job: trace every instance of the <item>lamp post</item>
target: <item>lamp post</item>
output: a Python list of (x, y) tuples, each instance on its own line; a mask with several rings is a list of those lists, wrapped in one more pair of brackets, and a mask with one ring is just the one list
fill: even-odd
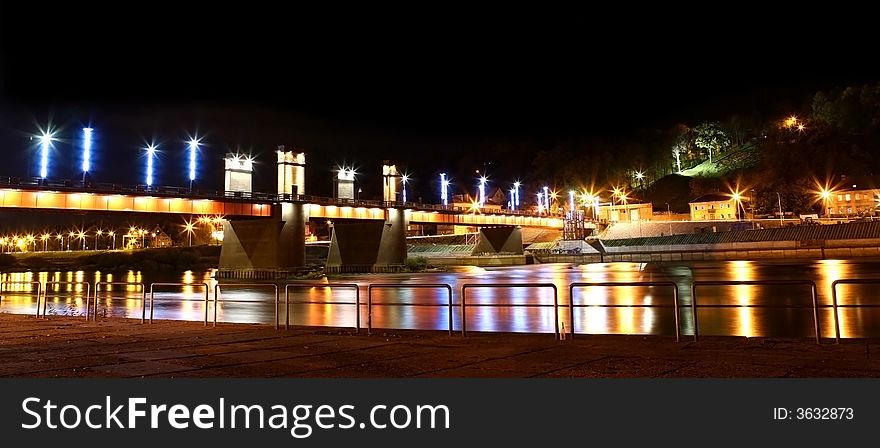
[(63, 235), (60, 233), (56, 235), (56, 238), (59, 242), (59, 251), (63, 251), (64, 250), (63, 245)]
[(196, 179), (196, 154), (198, 149), (199, 143), (199, 139), (194, 138), (189, 141), (189, 167), (190, 193), (192, 192), (194, 180)]
[(108, 236), (112, 237), (112, 250), (116, 251), (116, 243), (115, 245), (116, 238), (115, 231), (109, 231), (108, 234)]
[(71, 231), (68, 236), (67, 250), (70, 251), (71, 249), (71, 247), (72, 239), (76, 236), (75, 232)]
[(669, 233), (670, 235), (672, 234), (671, 217), (671, 212), (670, 207), (668, 202), (665, 204), (667, 208), (667, 220), (669, 229)]
[(96, 231), (95, 238), (95, 246), (94, 250), (97, 251), (98, 249), (98, 239), (103, 233), (103, 231), (99, 229)]
[(90, 169), (90, 163), (92, 140), (92, 128), (87, 127), (82, 129), (83, 133), (83, 161), (82, 165), (83, 177), (83, 186), (85, 186), (87, 182), (87, 176)]
[(85, 251), (86, 249), (86, 235), (84, 231), (80, 231), (79, 236), (80, 241), (81, 239), (82, 246), (82, 250)]
[(777, 192), (778, 203), (779, 207), (780, 215), (780, 226), (782, 227), (784, 223), (784, 215), (781, 203), (781, 197), (779, 192)]

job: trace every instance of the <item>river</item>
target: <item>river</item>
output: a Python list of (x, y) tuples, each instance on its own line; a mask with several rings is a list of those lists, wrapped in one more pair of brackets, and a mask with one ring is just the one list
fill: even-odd
[[(579, 282), (673, 281), (679, 284), (681, 333), (693, 334), (691, 286), (695, 281), (813, 280), (817, 286), (821, 332), (825, 338), (835, 335), (831, 300), (831, 282), (837, 279), (880, 278), (880, 260), (810, 260), (800, 262), (744, 261), (675, 263), (612, 263), (580, 265), (551, 264), (498, 268), (461, 267), (442, 273), (352, 275), (334, 278), (332, 282), (360, 284), (362, 326), (367, 327), (367, 288), (369, 284), (450, 284), (454, 292), (453, 322), (455, 330), (460, 330), (460, 295), (462, 284), (499, 284), (552, 283), (558, 287), (559, 321), (567, 330), (571, 328), (568, 306), (569, 284)], [(811, 291), (808, 285), (722, 286), (709, 285), (698, 287), (698, 326), (700, 335), (808, 337), (815, 335)], [(575, 303), (590, 305), (664, 305), (668, 307), (576, 307), (574, 322), (578, 333), (603, 334), (675, 334), (672, 287), (588, 287), (575, 289)], [(554, 296), (551, 288), (469, 287), (467, 294), (467, 331), (554, 332)], [(208, 283), (210, 300), (214, 300), (212, 271), (155, 274), (132, 272), (112, 273), (78, 272), (0, 273), (0, 282), (56, 281), (71, 282), (124, 282), (149, 284), (154, 282), (185, 283), (191, 286), (156, 286), (154, 318), (201, 321), (204, 317), (204, 287), (198, 283)], [(375, 304), (372, 320), (374, 328), (446, 330), (448, 325), (448, 294), (445, 289), (374, 288), (372, 300)], [(266, 287), (223, 287), (216, 311), (218, 322), (273, 323), (275, 316), (274, 293)], [(294, 304), (289, 308), (290, 325), (355, 327), (354, 304)], [(141, 317), (143, 303), (139, 286), (104, 285), (99, 295), (98, 316)], [(880, 337), (880, 308), (839, 308), (841, 337)], [(49, 286), (47, 315), (83, 315), (83, 285), (63, 284)], [(6, 284), (0, 306), (0, 312), (33, 314), (35, 302), (30, 284)], [(291, 288), (290, 301), (355, 302), (354, 290), (342, 288)], [(838, 285), (839, 304), (879, 304), (875, 285), (856, 286)], [(284, 289), (280, 294), (280, 321), (284, 325)], [(517, 307), (504, 304), (550, 305), (545, 307)], [(209, 316), (213, 320), (214, 307), (209, 302)], [(394, 306), (388, 304), (417, 304), (421, 306)]]

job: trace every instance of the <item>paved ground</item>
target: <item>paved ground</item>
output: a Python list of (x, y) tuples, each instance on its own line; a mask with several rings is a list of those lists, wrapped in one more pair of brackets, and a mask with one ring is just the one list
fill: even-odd
[(67, 377), (273, 377), (277, 376), (322, 377), (870, 377), (880, 376), (880, 340), (849, 340), (840, 345), (829, 343), (818, 346), (810, 339), (710, 338), (696, 342), (675, 342), (673, 338), (630, 336), (578, 336), (575, 340), (555, 341), (551, 335), (485, 334), (449, 337), (443, 332), (402, 331), (377, 331), (371, 336), (353, 334), (352, 330), (303, 328), (287, 331), (256, 325), (229, 324), (207, 329), (201, 323), (162, 321), (151, 325), (123, 319), (109, 319), (95, 323), (72, 318), (56, 317), (45, 320), (19, 315), (0, 314), (0, 376)]

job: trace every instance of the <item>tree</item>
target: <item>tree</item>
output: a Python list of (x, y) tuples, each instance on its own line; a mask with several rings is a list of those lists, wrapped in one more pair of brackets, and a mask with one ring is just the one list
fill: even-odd
[(685, 130), (678, 135), (672, 146), (672, 154), (676, 168), (676, 172), (679, 173), (682, 171), (681, 164), (681, 157), (687, 153), (690, 143), (690, 138), (689, 131), (686, 127)]
[(730, 139), (722, 129), (718, 122), (704, 122), (694, 129), (695, 138), (694, 143), (696, 147), (706, 150), (708, 153), (709, 162), (712, 163), (713, 159), (713, 155), (722, 152), (730, 147), (731, 143)]

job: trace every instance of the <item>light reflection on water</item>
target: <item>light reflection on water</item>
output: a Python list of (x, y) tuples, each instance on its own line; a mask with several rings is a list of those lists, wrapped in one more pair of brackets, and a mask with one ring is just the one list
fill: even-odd
[[(347, 276), (333, 281), (360, 284), (361, 326), (367, 326), (367, 286), (371, 283), (449, 283), (454, 289), (453, 323), (456, 330), (460, 329), (460, 294), (463, 283), (553, 283), (558, 287), (559, 323), (569, 330), (568, 285), (575, 282), (673, 281), (679, 283), (681, 333), (692, 334), (691, 286), (695, 280), (812, 280), (817, 283), (819, 305), (831, 305), (831, 282), (837, 279), (880, 278), (880, 261), (821, 260), (794, 263), (746, 261), (710, 262), (681, 264), (643, 263), (612, 263), (581, 265), (552, 264), (499, 268), (459, 268), (446, 273)], [(68, 282), (49, 286), (47, 314), (83, 315), (85, 286), (75, 282), (120, 281), (131, 283), (176, 282), (193, 286), (156, 287), (154, 318), (202, 321), (205, 311), (203, 282), (209, 284), (209, 316), (213, 318), (214, 282), (211, 271), (158, 275), (132, 271), (115, 273), (72, 271), (68, 272), (0, 273), (0, 282), (17, 282), (3, 285), (0, 312), (32, 314), (36, 304), (34, 287), (26, 282)], [(805, 286), (699, 286), (699, 305), (725, 305), (698, 309), (699, 330), (702, 335), (779, 336), (813, 336), (814, 329), (809, 288)], [(548, 288), (480, 288), (468, 289), (468, 330), (478, 331), (552, 332), (554, 328), (553, 292)], [(448, 322), (448, 295), (445, 289), (382, 288), (373, 290), (373, 326), (379, 328), (447, 329)], [(574, 311), (577, 333), (674, 334), (673, 308), (626, 307), (578, 307)], [(216, 311), (218, 321), (272, 323), (275, 316), (274, 289), (262, 287), (224, 288)], [(667, 287), (584, 287), (575, 289), (578, 305), (672, 305), (672, 290)], [(291, 325), (352, 327), (355, 321), (354, 304), (296, 304), (291, 306), (289, 316)], [(141, 318), (143, 300), (139, 285), (102, 285), (98, 300), (99, 316)], [(880, 337), (880, 308), (843, 308), (839, 310), (841, 337)], [(293, 288), (290, 294), (291, 301), (356, 301), (352, 288)], [(879, 304), (872, 285), (840, 285), (838, 289), (839, 304)], [(834, 336), (833, 312), (830, 308), (821, 308), (819, 314), (823, 337)], [(549, 307), (479, 306), (487, 304), (543, 304)], [(280, 322), (284, 322), (284, 287), (280, 291)], [(790, 306), (802, 308), (750, 308), (742, 305)], [(403, 303), (433, 306), (392, 306)]]

